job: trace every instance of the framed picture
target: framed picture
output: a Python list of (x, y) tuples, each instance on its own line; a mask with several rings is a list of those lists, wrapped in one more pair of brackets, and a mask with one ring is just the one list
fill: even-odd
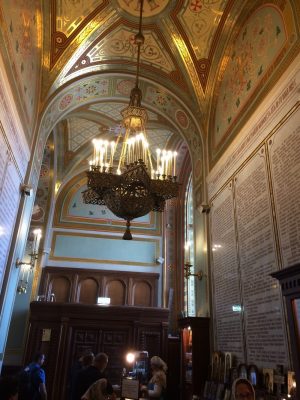
[(220, 353), (218, 352), (213, 352), (212, 357), (212, 377), (211, 375), (212, 380), (217, 381), (218, 381), (220, 369)]
[(217, 386), (216, 394), (215, 399), (216, 400), (222, 400), (223, 398), (224, 389), (224, 385), (223, 383), (219, 383)]
[(273, 369), (269, 368), (263, 368), (263, 379), (264, 387), (268, 393), (273, 393), (274, 385), (274, 373)]
[(230, 381), (230, 370), (232, 366), (232, 357), (231, 353), (227, 352), (225, 352), (224, 355), (225, 362), (224, 367), (224, 381), (225, 383), (229, 383)]
[(257, 386), (258, 382), (258, 369), (256, 365), (252, 364), (248, 366), (248, 379), (254, 387)]
[(224, 393), (223, 400), (230, 400), (231, 394), (231, 390), (229, 389), (225, 389)]
[(287, 390), (289, 395), (291, 396), (295, 396), (296, 387), (296, 383), (295, 372), (293, 371), (288, 371), (287, 374)]
[(210, 397), (211, 381), (206, 381), (205, 384), (203, 394), (203, 398), (206, 400), (210, 398)]
[(239, 377), (237, 368), (234, 367), (230, 369), (230, 384), (232, 387), (233, 382)]
[(210, 396), (209, 399), (211, 400), (215, 400), (216, 398), (217, 388), (218, 384), (216, 382), (212, 381), (211, 384)]
[(243, 364), (239, 364), (238, 369), (238, 377), (241, 378), (247, 379), (248, 377), (247, 365), (242, 363)]

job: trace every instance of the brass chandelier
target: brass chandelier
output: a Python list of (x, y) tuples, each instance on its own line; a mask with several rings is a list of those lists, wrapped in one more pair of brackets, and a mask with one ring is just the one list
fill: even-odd
[[(177, 197), (179, 189), (176, 174), (176, 159), (177, 153), (165, 150), (156, 149), (156, 169), (154, 169), (146, 133), (145, 126), (148, 118), (146, 110), (141, 106), (142, 94), (139, 85), (140, 54), (144, 39), (142, 32), (142, 22), (143, 0), (140, 4), (139, 30), (135, 37), (135, 42), (137, 46), (137, 66), (135, 87), (131, 90), (129, 106), (121, 111), (123, 119), (122, 123), (125, 133), (121, 131), (116, 141), (109, 142), (98, 139), (93, 139), (94, 149), (93, 159), (90, 163), (90, 167), (87, 172), (87, 190), (83, 192), (84, 203), (89, 204), (106, 205), (111, 212), (120, 218), (126, 220), (126, 230), (123, 236), (124, 240), (131, 240), (132, 236), (130, 230), (131, 220), (145, 215), (152, 211), (163, 212), (166, 200)], [(117, 168), (114, 164), (114, 158), (117, 146), (122, 141), (121, 152)]]

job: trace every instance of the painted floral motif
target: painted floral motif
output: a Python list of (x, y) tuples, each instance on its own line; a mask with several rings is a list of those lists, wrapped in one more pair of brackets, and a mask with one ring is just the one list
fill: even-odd
[(129, 95), (131, 91), (134, 86), (134, 82), (132, 81), (126, 80), (122, 80), (117, 83), (117, 92), (125, 96), (129, 96)]
[(166, 112), (170, 110), (172, 107), (172, 101), (171, 96), (167, 94), (167, 93), (154, 88), (155, 87), (149, 87), (147, 91), (146, 90), (145, 100), (151, 104), (157, 106), (161, 109)]
[(183, 110), (177, 110), (175, 114), (177, 122), (182, 126), (182, 128), (186, 129), (189, 125), (189, 120), (186, 114)]
[(287, 38), (283, 19), (279, 10), (273, 6), (264, 6), (256, 11), (250, 18), (246, 24), (239, 33), (233, 47), (222, 81), (216, 109), (214, 136), (214, 145), (217, 145), (225, 135), (236, 119), (249, 98), (258, 87), (262, 79), (269, 69), (272, 66), (286, 42)]
[(68, 94), (64, 96), (60, 102), (59, 107), (60, 110), (64, 110), (71, 104), (73, 97), (73, 95), (72, 94)]
[(45, 213), (47, 206), (51, 176), (50, 172), (51, 164), (51, 158), (52, 152), (51, 139), (49, 138), (46, 144), (44, 151), (37, 189), (35, 201), (32, 216), (32, 220), (38, 222), (44, 222)]
[(19, 92), (20, 98), (23, 104), (29, 126), (29, 133), (34, 132), (30, 125), (33, 123), (33, 118), (36, 102), (38, 95), (36, 92), (38, 85), (38, 81), (40, 65), (40, 42), (38, 26), (41, 11), (39, 6), (40, 2), (36, 0), (10, 0), (12, 1), (1, 2), (6, 4), (0, 5), (3, 16), (3, 20), (7, 24), (6, 29), (8, 34), (7, 37), (6, 47), (13, 66), (13, 71)]
[[(164, 0), (145, 0), (144, 3), (143, 9), (144, 17), (150, 17), (158, 14), (164, 10), (168, 3), (168, 1)], [(139, 16), (139, 0), (118, 0), (119, 6), (129, 13), (135, 16)]]

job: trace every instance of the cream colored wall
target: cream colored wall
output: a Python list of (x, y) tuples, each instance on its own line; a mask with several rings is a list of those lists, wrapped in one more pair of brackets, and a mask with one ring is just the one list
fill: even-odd
[[(240, 249), (243, 244), (239, 236), (239, 216), (236, 211), (233, 215), (232, 238), (236, 243), (236, 249), (229, 248), (216, 249), (213, 253), (212, 249), (221, 228), (215, 224), (226, 224), (225, 219), (231, 215), (231, 206), (223, 212), (223, 221), (218, 219), (215, 213), (219, 206), (223, 205), (222, 195), (227, 190), (233, 190), (240, 173), (247, 167), (255, 168), (258, 162), (254, 160), (259, 150), (263, 156), (268, 170), (268, 185), (275, 185), (270, 177), (272, 166), (263, 146), (271, 146), (273, 138), (277, 133), (284, 132), (291, 135), (294, 131), (294, 140), (300, 141), (299, 129), (300, 113), (299, 101), (300, 83), (300, 56), (299, 54), (278, 82), (274, 82), (273, 88), (261, 103), (248, 121), (214, 167), (207, 176), (208, 199), (211, 206), (208, 238), (211, 242), (208, 256), (210, 257), (210, 285), (213, 296), (212, 307), (212, 314), (214, 326), (214, 350), (230, 351), (236, 354), (239, 362), (251, 362), (251, 351), (243, 344), (247, 342), (247, 326), (246, 322), (247, 310), (242, 308), (241, 325), (241, 345), (239, 351), (231, 345), (230, 338), (227, 346), (224, 340), (220, 343), (217, 334), (217, 327), (223, 317), (217, 309), (217, 304), (229, 301), (229, 297), (225, 292), (223, 299), (217, 297), (213, 279), (220, 280), (219, 273), (223, 271), (223, 280), (228, 279), (231, 288), (236, 285), (240, 287), (237, 292), (243, 293), (244, 284), (248, 285), (252, 282), (240, 280), (243, 267)], [(278, 203), (274, 206), (271, 193), (270, 198), (270, 227), (264, 226), (274, 233), (274, 262), (271, 256), (269, 261), (274, 263), (272, 268), (282, 268), (287, 267), (287, 260), (283, 255), (283, 249), (279, 247), (280, 243), (277, 224), (274, 220), (278, 222)], [(288, 350), (288, 338), (285, 329), (284, 310), (279, 328), (283, 330), (285, 336), (282, 340), (282, 345), (278, 351), (278, 357), (277, 364), (283, 364), (287, 368), (291, 368)], [(234, 257), (228, 251), (234, 252), (237, 265), (237, 275), (232, 275), (229, 280), (229, 270), (228, 257)], [(259, 360), (257, 363), (259, 367), (265, 366), (275, 368), (276, 362)], [(269, 280), (269, 270), (265, 271), (262, 264), (261, 279)], [(295, 212), (293, 221), (300, 227), (299, 212)], [(290, 195), (295, 196), (295, 187), (286, 187), (282, 190), (290, 191)], [(217, 251), (221, 252), (224, 261), (219, 260), (216, 256)], [(294, 253), (292, 262), (300, 262), (299, 257)], [(299, 162), (295, 167), (294, 174), (299, 174)], [(236, 200), (233, 194), (233, 211), (236, 210)], [(278, 296), (282, 297), (280, 289), (277, 284)], [(285, 355), (279, 352), (286, 346)], [(250, 187), (248, 197), (252, 193)], [(272, 186), (267, 190), (273, 191)], [(253, 289), (257, 283), (253, 282)], [(297, 226), (294, 231), (297, 235)], [(242, 303), (243, 305), (243, 295), (241, 294)], [(240, 199), (240, 207), (243, 199)], [(286, 246), (292, 246), (289, 242)], [(298, 253), (300, 252), (299, 244)]]
[(15, 264), (17, 258), (22, 258), (23, 256), (33, 201), (33, 197), (22, 196), (20, 190), (20, 185), (27, 181), (26, 175), (30, 156), (30, 152), (14, 100), (13, 92), (10, 86), (3, 59), (0, 52), (0, 133), (1, 149), (0, 153), (1, 175), (0, 196), (1, 218), (0, 222), (1, 230), (1, 254), (0, 269), (1, 273), (0, 282), (1, 287), (0, 308), (0, 370), (2, 365), (11, 315), (16, 294), (19, 272)]

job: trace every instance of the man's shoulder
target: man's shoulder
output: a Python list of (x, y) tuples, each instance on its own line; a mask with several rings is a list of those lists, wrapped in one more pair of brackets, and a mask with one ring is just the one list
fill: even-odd
[(97, 371), (98, 371), (96, 367), (92, 366), (89, 366), (80, 370), (79, 371), (77, 376), (78, 378), (81, 377), (89, 376), (89, 375), (97, 373)]

